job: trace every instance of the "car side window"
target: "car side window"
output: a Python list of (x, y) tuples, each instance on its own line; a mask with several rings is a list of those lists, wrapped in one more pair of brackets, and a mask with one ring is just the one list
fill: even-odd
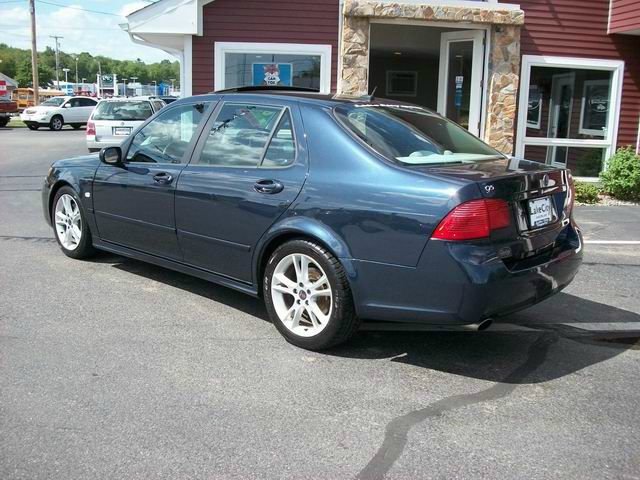
[(200, 156), (194, 163), (203, 165), (237, 167), (257, 167), (261, 162), (265, 148), (273, 130), (275, 128), (283, 108), (279, 107), (231, 103), (225, 103), (220, 111), (208, 135)]
[(283, 114), (277, 128), (273, 135), (262, 162), (260, 166), (270, 168), (288, 166), (294, 162), (296, 155), (295, 143), (290, 113), (287, 109)]
[(161, 109), (165, 106), (164, 102), (156, 101), (153, 102), (155, 109), (155, 111), (157, 111)]
[(69, 100), (70, 108), (73, 108), (81, 106), (80, 103), (80, 99), (76, 98), (72, 98), (74, 99)]
[(92, 107), (96, 105), (96, 102), (93, 100), (86, 98), (82, 98), (80, 99), (79, 100), (79, 106), (86, 107)]
[(162, 163), (171, 163), (176, 164), (183, 163), (183, 159), (193, 135), (202, 119), (206, 107), (205, 103), (181, 105), (167, 110), (149, 123), (136, 134), (131, 143), (127, 155), (127, 162)]

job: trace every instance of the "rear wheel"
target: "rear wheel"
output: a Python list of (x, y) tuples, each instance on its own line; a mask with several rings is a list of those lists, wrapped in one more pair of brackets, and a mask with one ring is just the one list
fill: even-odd
[(1, 117), (3, 118), (0, 118), (0, 127), (6, 127), (8, 124), (10, 119), (5, 117)]
[(40, 125), (30, 123), (26, 125), (29, 130), (38, 130), (39, 126)]
[(62, 117), (58, 115), (55, 115), (51, 120), (49, 124), (49, 126), (50, 130), (57, 131), (61, 130), (64, 124)]
[(91, 233), (87, 224), (86, 217), (82, 208), (79, 197), (73, 189), (69, 187), (62, 187), (56, 194), (53, 204), (51, 215), (54, 232), (58, 243), (65, 254), (71, 258), (80, 259), (89, 257), (95, 254), (95, 250), (92, 244), (92, 240)]
[(266, 306), (271, 320), (282, 335), (291, 343), (299, 347), (311, 350), (319, 350), (331, 347), (347, 340), (357, 331), (359, 320), (355, 314), (351, 292), (345, 272), (339, 261), (329, 252), (321, 246), (313, 242), (305, 240), (295, 240), (284, 244), (276, 249), (268, 261), (264, 274), (263, 291)]

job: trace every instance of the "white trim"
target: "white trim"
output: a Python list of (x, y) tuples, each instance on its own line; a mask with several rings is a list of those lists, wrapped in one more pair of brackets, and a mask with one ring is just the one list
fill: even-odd
[(181, 62), (181, 70), (180, 89), (182, 97), (187, 97), (192, 95), (192, 35), (184, 35), (184, 47), (183, 62)]
[(601, 130), (583, 128), (584, 115), (586, 102), (586, 91), (588, 86), (595, 85), (604, 85), (609, 86), (610, 82), (606, 79), (602, 79), (600, 80), (585, 80), (583, 83), (583, 89), (581, 101), (580, 119), (579, 126), (579, 134), (588, 135), (594, 136), (605, 137), (606, 126), (605, 131)]
[(225, 53), (253, 53), (313, 55), (320, 56), (321, 60), (320, 71), (320, 93), (327, 94), (331, 93), (331, 45), (315, 44), (271, 43), (231, 42), (215, 42), (214, 49), (214, 90), (221, 90), (227, 88), (225, 85)]
[[(414, 70), (386, 70), (386, 80), (385, 78), (386, 87), (385, 92), (387, 96), (404, 97), (417, 97), (418, 79), (418, 72)], [(395, 74), (413, 74), (413, 88), (412, 92), (408, 93), (400, 93), (392, 92), (390, 88), (391, 84), (391, 77)]]
[(469, 126), (468, 130), (476, 136), (480, 136), (480, 122), (482, 106), (482, 89), (483, 67), (485, 57), (483, 48), (483, 39), (486, 34), (485, 29), (470, 30), (441, 33), (439, 68), (437, 112), (446, 117), (446, 111), (448, 87), (449, 47), (451, 43), (466, 41), (473, 41), (473, 48), (472, 71), (470, 82)]
[[(604, 169), (606, 169), (606, 161), (615, 151), (618, 134), (618, 124), (621, 101), (625, 61), (552, 56), (522, 55), (522, 61), (521, 74), (516, 143), (516, 157), (523, 157), (525, 145), (555, 145), (580, 147), (593, 146), (606, 147)], [(609, 127), (603, 140), (556, 139), (533, 137), (526, 137), (526, 117), (531, 68), (538, 66), (543, 67), (584, 69), (612, 71), (610, 98), (610, 110), (607, 124)]]

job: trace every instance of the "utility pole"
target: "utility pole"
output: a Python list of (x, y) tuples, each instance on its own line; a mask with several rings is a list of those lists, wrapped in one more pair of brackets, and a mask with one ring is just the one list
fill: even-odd
[(35, 5), (35, 0), (29, 0), (30, 13), (31, 21), (31, 27), (32, 71), (32, 83), (34, 94), (34, 106), (39, 104), (39, 90), (38, 67), (37, 53), (36, 38), (36, 28)]
[(75, 89), (78, 90), (78, 58), (77, 56), (73, 59), (75, 59), (75, 85)]
[(98, 62), (98, 97), (102, 98), (102, 76), (101, 65), (99, 61)]
[(59, 39), (65, 38), (61, 36), (51, 35), (48, 37), (56, 39), (55, 40), (55, 53), (56, 75), (56, 87), (59, 91)]

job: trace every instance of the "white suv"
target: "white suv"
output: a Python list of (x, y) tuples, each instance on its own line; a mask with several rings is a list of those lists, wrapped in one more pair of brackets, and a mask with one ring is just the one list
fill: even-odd
[(87, 124), (89, 118), (93, 110), (97, 104), (98, 100), (90, 97), (74, 96), (75, 97), (61, 96), (51, 98), (34, 107), (27, 107), (20, 116), (21, 120), (26, 124), (29, 129), (36, 130), (41, 126), (48, 126), (52, 130), (61, 130), (65, 124), (71, 125), (74, 129), (78, 129), (83, 125)]
[(118, 146), (140, 125), (152, 115), (166, 105), (161, 99), (126, 97), (101, 100), (93, 112), (88, 122), (86, 132), (86, 143), (90, 152), (98, 151), (102, 148), (110, 146)]

